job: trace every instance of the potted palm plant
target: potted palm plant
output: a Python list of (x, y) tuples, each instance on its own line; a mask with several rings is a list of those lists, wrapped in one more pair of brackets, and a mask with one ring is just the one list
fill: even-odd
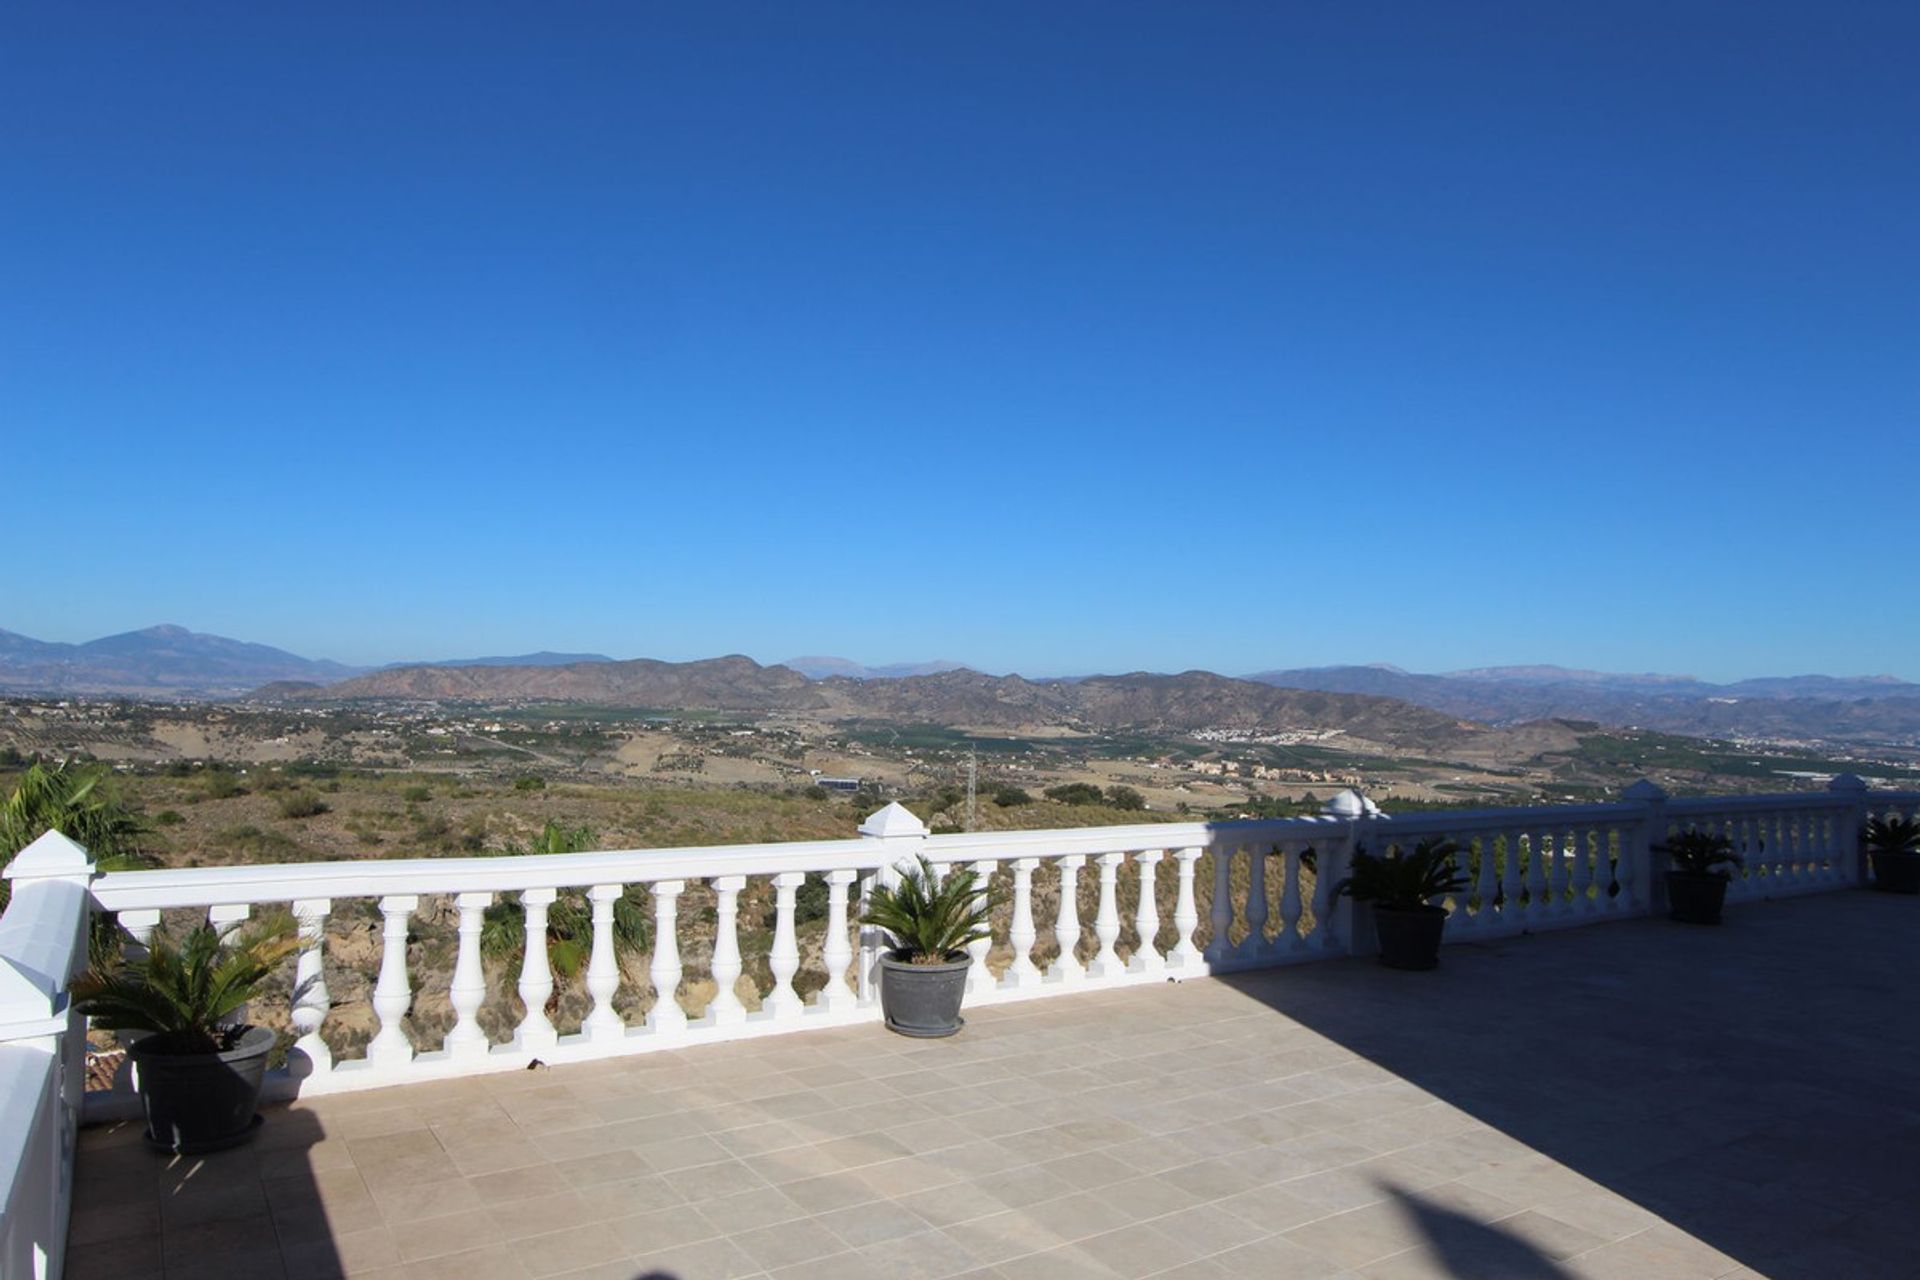
[(881, 956), (881, 1004), (887, 1027), (901, 1034), (923, 1039), (954, 1035), (964, 1023), (960, 1013), (970, 961), (966, 946), (989, 935), (990, 895), (981, 893), (978, 875), (970, 868), (956, 868), (940, 879), (925, 856), (921, 856), (917, 867), (904, 871), (899, 885), (875, 887), (861, 922), (887, 932), (894, 948)]
[(1435, 969), (1448, 912), (1432, 900), (1465, 888), (1469, 878), (1454, 861), (1461, 848), (1453, 841), (1440, 836), (1420, 840), (1410, 852), (1396, 847), (1387, 855), (1376, 855), (1356, 846), (1349, 875), (1336, 886), (1335, 892), (1372, 905), (1382, 964), (1399, 969), (1420, 970)]
[(1741, 866), (1743, 861), (1733, 850), (1732, 840), (1726, 834), (1690, 828), (1653, 847), (1667, 855), (1669, 866), (1665, 873), (1670, 919), (1684, 923), (1719, 924), (1732, 868)]
[(177, 942), (157, 933), (144, 960), (132, 964), (116, 958), (79, 976), (71, 985), (75, 1009), (111, 1029), (145, 1033), (127, 1048), (147, 1121), (147, 1142), (162, 1149), (188, 1154), (219, 1149), (247, 1141), (258, 1124), (256, 1107), (275, 1033), (268, 1027), (228, 1021), (244, 1005), (258, 996), (276, 966), (302, 946), (294, 917), (284, 910), (219, 928), (203, 923)]
[(1893, 812), (1883, 817), (1870, 819), (1862, 831), (1861, 841), (1871, 858), (1875, 887), (1886, 892), (1909, 894), (1920, 893), (1920, 821)]

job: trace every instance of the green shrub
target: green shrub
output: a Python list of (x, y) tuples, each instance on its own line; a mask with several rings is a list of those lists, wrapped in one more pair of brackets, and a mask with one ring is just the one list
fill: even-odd
[(1032, 803), (1032, 795), (1017, 786), (1004, 785), (995, 789), (992, 795), (993, 802), (1000, 807), (1006, 808), (1015, 807)]
[(513, 785), (515, 790), (526, 792), (541, 790), (545, 789), (546, 784), (543, 778), (537, 775), (525, 775), (516, 779)]
[(413, 785), (405, 788), (402, 794), (403, 799), (408, 803), (413, 804), (423, 803), (431, 800), (432, 792), (429, 787), (422, 785)]
[(1070, 783), (1046, 789), (1045, 794), (1048, 799), (1071, 805), (1100, 804), (1104, 797), (1100, 787), (1085, 783)]
[(303, 791), (296, 791), (282, 796), (278, 803), (278, 811), (283, 818), (300, 819), (316, 816), (328, 812), (329, 806), (312, 793)]
[(1144, 810), (1147, 804), (1141, 793), (1130, 786), (1117, 785), (1107, 789), (1106, 796), (1108, 805), (1118, 809), (1131, 811)]
[(175, 810), (170, 809), (162, 811), (155, 815), (154, 821), (157, 826), (176, 826), (185, 822), (184, 816)]

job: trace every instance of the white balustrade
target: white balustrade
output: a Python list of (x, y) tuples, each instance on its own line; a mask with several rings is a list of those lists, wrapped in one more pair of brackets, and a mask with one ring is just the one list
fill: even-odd
[[(1357, 840), (1380, 852), (1441, 834), (1457, 841), (1470, 882), (1453, 898), (1448, 938), (1463, 941), (1535, 929), (1567, 927), (1646, 912), (1647, 845), (1687, 827), (1731, 832), (1750, 861), (1732, 890), (1743, 899), (1853, 885), (1861, 875), (1852, 837), (1865, 813), (1911, 812), (1920, 798), (1840, 787), (1825, 794), (1669, 800), (1655, 788), (1636, 788), (1622, 804), (1468, 811), (1389, 818), (1352, 801), (1324, 817), (1228, 824), (1173, 823), (1107, 828), (934, 836), (898, 806), (874, 816), (858, 840), (497, 858), (371, 861), (87, 874), (94, 898), (128, 929), (130, 955), (149, 946), (166, 910), (199, 910), (219, 926), (243, 920), (253, 908), (292, 902), (300, 933), (289, 1016), (297, 1039), (275, 1093), (326, 1092), (624, 1053), (880, 1017), (867, 961), (879, 953), (875, 930), (851, 941), (856, 892), (862, 905), (881, 874), (921, 853), (945, 876), (964, 865), (979, 876), (979, 895), (1003, 866), (1012, 880), (1011, 908), (992, 937), (970, 945), (968, 1002), (983, 1004), (1312, 960), (1353, 946), (1333, 893)], [(328, 1050), (327, 931), (342, 919), (342, 901), (371, 899), (380, 907), (381, 952), (371, 999), (378, 1030), (359, 1059)], [(414, 996), (407, 958), (409, 924), (424, 895), (453, 902), (459, 917), (458, 949), (446, 995), (455, 1016), (440, 1051), (416, 1055), (406, 1027)], [(510, 1043), (490, 1047), (478, 1022), (488, 987), (480, 937), (489, 903), (517, 895), (526, 925), (517, 989), (524, 1011)], [(557, 1036), (549, 1011), (557, 980), (549, 958), (549, 914), (561, 894), (584, 890), (591, 906), (592, 946), (583, 978), (592, 1005), (579, 1036)], [(616, 909), (628, 885), (652, 892), (651, 1005), (643, 1027), (629, 1028), (614, 1006), (623, 977)], [(710, 887), (713, 898), (712, 998), (702, 1019), (691, 1023), (681, 1002), (683, 897), (690, 882)], [(767, 878), (773, 889), (771, 983), (753, 1016), (743, 1001), (740, 899), (750, 876)], [(825, 879), (828, 907), (818, 962), (825, 983), (810, 1003), (802, 1000), (798, 895), (809, 873)], [(1036, 963), (1035, 872), (1046, 863), (1060, 874), (1060, 906), (1047, 925), (1058, 950), (1043, 976)], [(1130, 920), (1139, 941), (1123, 959), (1118, 883), (1129, 860), (1140, 892)], [(1173, 862), (1172, 945), (1160, 948), (1159, 866)], [(1210, 944), (1200, 948), (1199, 863), (1211, 857)], [(1088, 871), (1098, 874), (1098, 908), (1087, 922), (1077, 904)], [(1011, 959), (1000, 982), (986, 964), (996, 942)], [(1088, 923), (1097, 947), (1089, 964), (1077, 954)]]
[(776, 929), (768, 958), (774, 986), (765, 999), (763, 1010), (771, 1019), (792, 1019), (802, 1015), (804, 1005), (793, 985), (793, 980), (799, 969), (801, 958), (797, 938), (795, 919), (798, 888), (804, 883), (806, 876), (801, 872), (786, 872), (773, 877), (776, 894)]
[(557, 890), (550, 888), (533, 888), (522, 891), (521, 902), (524, 912), (524, 942), (521, 972), (517, 989), (524, 1007), (523, 1017), (515, 1032), (515, 1048), (530, 1055), (550, 1051), (557, 1042), (557, 1033), (547, 1013), (547, 1005), (554, 989), (548, 947), (548, 911), (557, 898)]
[(1110, 978), (1125, 971), (1116, 949), (1121, 930), (1117, 898), (1118, 870), (1125, 857), (1124, 852), (1108, 852), (1097, 855), (1099, 899), (1095, 927), (1098, 949), (1087, 970), (1091, 978)]
[[(682, 976), (682, 964), (678, 944), (678, 901), (685, 888), (683, 880), (654, 881), (649, 887), (653, 898), (655, 929), (649, 977), (654, 990), (654, 1002), (647, 1015), (646, 1026), (659, 1039), (671, 1039), (683, 1032), (689, 1021), (679, 1000), (678, 989)], [(841, 887), (841, 908), (844, 917), (845, 889)]]
[(1177, 943), (1167, 959), (1171, 968), (1183, 972), (1195, 969), (1203, 963), (1203, 956), (1195, 941), (1199, 920), (1195, 888), (1196, 865), (1204, 850), (1190, 846), (1176, 850), (1177, 882), (1174, 924), (1177, 936)]
[(1078, 876), (1086, 861), (1085, 855), (1066, 855), (1055, 860), (1060, 876), (1060, 898), (1054, 934), (1059, 953), (1045, 975), (1049, 981), (1065, 984), (1076, 984), (1084, 981), (1087, 975), (1086, 967), (1079, 961), (1076, 951), (1081, 938), (1081, 927), (1078, 911)]
[[(987, 995), (995, 989), (995, 981), (988, 962), (993, 943), (991, 936), (981, 936), (968, 944), (970, 962), (966, 989), (967, 995), (976, 997)], [(979, 860), (968, 864), (974, 874), (976, 887), (974, 898), (976, 909), (986, 909), (991, 897), (990, 879), (997, 865), (993, 861)]]
[[(320, 1032), (331, 1003), (324, 975), (324, 948), (325, 926), (332, 905), (329, 899), (295, 899), (292, 909), (298, 924), (301, 947), (297, 959), (290, 1020), (299, 1035), (289, 1054), (289, 1071), (298, 1079), (328, 1072), (332, 1066), (332, 1053)], [(143, 950), (149, 940), (152, 926), (148, 924), (146, 935), (135, 934)], [(151, 914), (157, 923), (158, 912), (152, 910)]]
[(848, 1012), (857, 1002), (856, 994), (846, 981), (847, 971), (852, 962), (853, 953), (849, 935), (848, 906), (849, 889), (858, 876), (858, 872), (849, 868), (837, 868), (826, 873), (829, 895), (829, 915), (822, 957), (827, 973), (827, 982), (816, 998), (816, 1005), (837, 1014)]
[(382, 915), (382, 957), (372, 1001), (379, 1025), (377, 1033), (368, 1044), (365, 1062), (370, 1069), (395, 1070), (405, 1066), (413, 1056), (413, 1047), (401, 1023), (413, 1003), (407, 965), (408, 934), (411, 914), (419, 906), (416, 895), (391, 895), (380, 898), (379, 905)]
[(1164, 856), (1163, 850), (1143, 850), (1134, 855), (1139, 881), (1139, 896), (1135, 919), (1135, 929), (1139, 940), (1138, 947), (1128, 962), (1127, 971), (1136, 974), (1158, 975), (1166, 969), (1165, 959), (1156, 948), (1155, 941), (1159, 928), (1159, 919), (1156, 899), (1157, 883), (1157, 866)]
[(735, 989), (743, 970), (737, 935), (738, 895), (745, 886), (746, 876), (717, 876), (712, 882), (716, 897), (716, 934), (711, 968), (716, 991), (702, 1023), (716, 1027), (729, 1027), (745, 1021), (746, 1011)]
[(618, 884), (595, 884), (588, 890), (593, 934), (586, 983), (593, 1004), (581, 1030), (590, 1041), (602, 1044), (625, 1037), (626, 1025), (614, 1006), (619, 983), (614, 905), (622, 895), (624, 886)]
[(486, 994), (486, 983), (482, 967), (480, 945), (484, 911), (491, 904), (493, 896), (489, 891), (457, 894), (456, 903), (459, 915), (456, 965), (450, 985), (450, 1002), (456, 1013), (456, 1021), (444, 1040), (444, 1050), (450, 1057), (468, 1059), (484, 1056), (489, 1048), (487, 1038), (479, 1024), (477, 1015)]
[(1013, 950), (1013, 959), (1001, 980), (1001, 986), (1010, 989), (1024, 989), (1037, 986), (1044, 976), (1032, 960), (1031, 951), (1038, 937), (1032, 909), (1032, 876), (1041, 861), (1036, 857), (1013, 858), (1014, 896), (1009, 935), (1009, 941)]

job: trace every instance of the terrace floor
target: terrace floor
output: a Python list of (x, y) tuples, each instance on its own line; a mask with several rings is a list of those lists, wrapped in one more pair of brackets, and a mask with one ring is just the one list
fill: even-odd
[(143, 1149), (131, 1125), (87, 1130), (81, 1143), (68, 1277), (522, 1277), (1061, 1280), (1359, 1277), (1888, 1277), (1920, 1274), (1910, 1215), (1920, 1198), (1920, 901), (1851, 891), (1733, 908), (1718, 931), (1640, 920), (1448, 950), (1440, 972), (1404, 975), (1358, 960), (975, 1010), (958, 1038), (916, 1043), (868, 1026), (323, 1099), (273, 1109), (256, 1145), (209, 1158), (168, 1160)]

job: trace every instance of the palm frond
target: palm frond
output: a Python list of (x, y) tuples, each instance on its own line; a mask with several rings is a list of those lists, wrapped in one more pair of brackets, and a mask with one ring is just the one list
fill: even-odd
[(995, 895), (981, 892), (979, 876), (970, 868), (957, 868), (943, 878), (937, 877), (929, 860), (920, 855), (917, 867), (905, 871), (898, 886), (880, 885), (873, 890), (861, 922), (884, 930), (910, 959), (920, 963), (945, 959), (980, 939), (990, 937), (988, 924)]

